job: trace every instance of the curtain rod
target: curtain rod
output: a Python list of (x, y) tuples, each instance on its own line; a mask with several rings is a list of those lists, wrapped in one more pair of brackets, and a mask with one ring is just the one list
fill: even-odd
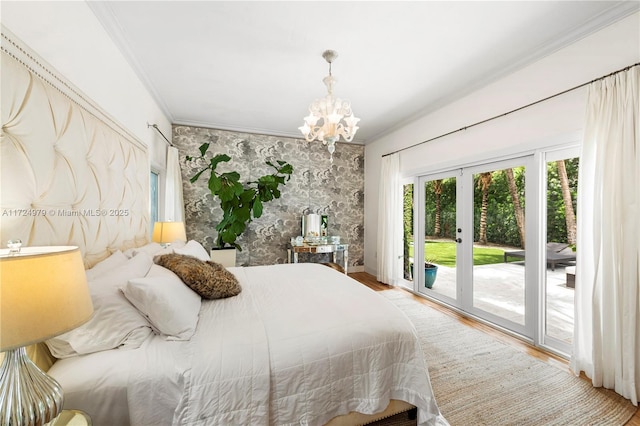
[(147, 123), (147, 127), (153, 127), (165, 140), (171, 147), (175, 147), (174, 146), (170, 140), (163, 134), (157, 125), (158, 124), (151, 124)]
[(640, 62), (638, 62), (590, 81), (571, 88), (547, 97), (517, 108), (502, 114), (491, 117), (464, 127), (440, 135), (429, 139), (397, 150), (383, 155), (381, 156), (384, 157), (407, 150), (426, 143), (445, 137), (458, 132), (463, 131), (476, 126), (510, 114), (532, 106), (567, 93), (606, 78), (621, 72), (626, 71), (636, 66), (640, 65)]

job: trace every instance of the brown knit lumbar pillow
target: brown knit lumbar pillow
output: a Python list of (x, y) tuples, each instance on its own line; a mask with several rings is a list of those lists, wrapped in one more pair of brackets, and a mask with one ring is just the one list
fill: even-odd
[(174, 253), (158, 256), (154, 259), (155, 263), (170, 270), (180, 277), (185, 284), (202, 297), (208, 299), (217, 299), (235, 296), (240, 293), (242, 289), (234, 275), (221, 265), (210, 261), (202, 261), (192, 256), (177, 254)]

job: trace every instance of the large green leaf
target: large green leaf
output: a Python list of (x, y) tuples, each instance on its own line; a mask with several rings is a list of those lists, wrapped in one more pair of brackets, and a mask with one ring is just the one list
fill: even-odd
[(233, 225), (229, 228), (237, 235), (239, 235), (246, 230), (246, 225), (245, 223), (240, 221), (237, 221), (233, 223)]
[(238, 172), (232, 171), (232, 172), (221, 173), (220, 177), (228, 180), (231, 182), (238, 182), (240, 178), (240, 176)]
[(240, 199), (243, 203), (252, 202), (252, 201), (256, 194), (256, 190), (252, 189), (248, 189), (243, 191), (240, 195)]
[(260, 199), (256, 197), (253, 204), (253, 214), (254, 218), (258, 218), (261, 217), (263, 211), (263, 207), (262, 203)]
[(208, 184), (209, 189), (212, 194), (217, 192), (221, 189), (222, 183), (219, 177), (214, 174), (211, 174)]
[(204, 157), (210, 145), (209, 143), (203, 143), (199, 148), (199, 150), (201, 154), (202, 157)]
[(207, 168), (205, 168), (196, 173), (195, 175), (190, 178), (190, 182), (193, 183), (195, 183), (199, 178), (202, 174), (204, 172), (207, 170), (210, 170)]

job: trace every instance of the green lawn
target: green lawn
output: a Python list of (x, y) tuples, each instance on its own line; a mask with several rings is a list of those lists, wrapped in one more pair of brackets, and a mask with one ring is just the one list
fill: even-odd
[[(453, 242), (439, 241), (427, 241), (425, 245), (425, 259), (440, 265), (453, 267), (456, 263), (456, 247), (457, 243)], [(479, 265), (501, 263), (504, 261), (504, 251), (497, 248), (486, 248), (474, 247), (474, 265)], [(409, 252), (410, 257), (413, 257), (413, 247), (410, 245)]]

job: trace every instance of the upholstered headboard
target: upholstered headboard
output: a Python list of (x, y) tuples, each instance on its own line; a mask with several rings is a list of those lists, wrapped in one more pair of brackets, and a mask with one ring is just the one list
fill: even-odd
[(2, 132), (0, 136), (0, 246), (5, 247), (8, 239), (21, 239), (24, 245), (76, 245), (81, 248), (87, 268), (106, 257), (113, 251), (146, 244), (149, 232), (149, 159), (146, 147), (6, 29), (2, 26), (1, 53), (1, 112)]

